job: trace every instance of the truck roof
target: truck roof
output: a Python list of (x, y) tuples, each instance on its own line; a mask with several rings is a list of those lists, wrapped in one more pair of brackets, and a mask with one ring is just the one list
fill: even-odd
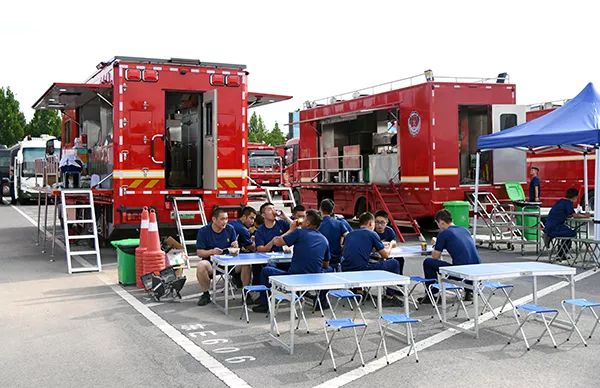
[(198, 59), (174, 58), (165, 59), (161, 58), (132, 57), (126, 56), (116, 56), (105, 62), (101, 62), (97, 65), (97, 69), (99, 70), (115, 62), (130, 62), (144, 64), (176, 65), (198, 66), (220, 68), (228, 68), (240, 70), (245, 70), (247, 65), (213, 62), (205, 62)]

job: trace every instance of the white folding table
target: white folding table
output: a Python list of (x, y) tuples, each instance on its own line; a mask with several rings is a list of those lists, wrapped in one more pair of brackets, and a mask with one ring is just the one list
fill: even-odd
[[(496, 280), (524, 277), (533, 277), (533, 303), (537, 304), (537, 278), (541, 276), (558, 276), (567, 277), (570, 283), (571, 299), (575, 298), (575, 286), (574, 275), (577, 273), (575, 268), (553, 264), (538, 262), (510, 262), (508, 263), (490, 263), (440, 267), (438, 279), (441, 284), (442, 302), (442, 321), (444, 325), (472, 335), (478, 338), (479, 334), (479, 299), (480, 285), (481, 281)], [(463, 328), (447, 321), (445, 282), (454, 283), (473, 290), (474, 322), (474, 326), (473, 330)], [(462, 280), (471, 281), (472, 285), (463, 283)]]
[(420, 245), (399, 245), (393, 248), (392, 248), (389, 256), (393, 258), (398, 257), (421, 257), (425, 258), (432, 254), (433, 248), (431, 245), (428, 245), (425, 251), (422, 250)]
[[(377, 291), (377, 303), (379, 315), (382, 315), (382, 288), (388, 286), (404, 286), (404, 313), (409, 314), (407, 287), (410, 283), (411, 278), (385, 271), (376, 270), (372, 271), (340, 272), (270, 276), (271, 290), (271, 306), (275, 306), (275, 295), (287, 295), (292, 304), (299, 300), (308, 291), (316, 291), (338, 289), (344, 289), (368, 287), (374, 287)], [(290, 324), (289, 345), (275, 336), (274, 308), (270, 313), (271, 336), (289, 350), (293, 355), (294, 345), (295, 317), (293, 304), (290, 308)]]

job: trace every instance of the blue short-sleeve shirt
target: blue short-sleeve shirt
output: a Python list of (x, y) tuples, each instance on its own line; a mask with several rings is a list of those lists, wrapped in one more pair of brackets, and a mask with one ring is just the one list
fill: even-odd
[(340, 242), (343, 235), (352, 231), (351, 226), (345, 220), (336, 218), (331, 216), (324, 216), (321, 224), (318, 230), (327, 240), (329, 244), (329, 248), (332, 258), (339, 258), (341, 255), (341, 246)]
[(216, 248), (224, 249), (230, 247), (232, 243), (237, 240), (237, 235), (233, 226), (227, 224), (223, 230), (219, 234), (212, 229), (212, 223), (210, 223), (199, 229), (197, 235), (196, 248), (206, 250)]
[(373, 249), (378, 251), (384, 248), (384, 246), (380, 238), (374, 231), (364, 228), (360, 228), (351, 232), (346, 236), (344, 245), (342, 267), (343, 271), (362, 270), (366, 268), (369, 262), (369, 258)]
[(394, 231), (391, 227), (387, 226), (386, 226), (383, 233), (378, 233), (380, 232), (375, 231), (382, 241), (386, 241), (387, 242), (396, 240), (396, 235)]
[[(255, 232), (255, 243), (257, 247), (266, 245), (275, 237), (280, 236), (289, 230), (289, 222), (282, 220), (277, 220), (272, 228), (267, 228), (265, 224), (261, 225)], [(283, 251), (282, 247), (273, 246), (272, 251), (280, 252)]]
[(536, 176), (531, 179), (529, 186), (529, 201), (531, 202), (535, 202), (536, 198), (535, 193), (535, 187), (538, 187), (538, 196), (541, 197), (541, 195), (540, 180), (538, 176)]
[(480, 264), (480, 258), (471, 235), (467, 229), (462, 227), (452, 225), (438, 234), (438, 235), (434, 250), (441, 252), (445, 249), (451, 256), (453, 265)]
[(294, 246), (294, 251), (289, 271), (292, 274), (317, 273), (322, 272), (322, 262), (330, 260), (329, 249), (329, 245), (326, 238), (315, 229), (300, 229), (300, 228), (283, 237), (284, 240), (288, 246)]
[(240, 247), (247, 247), (253, 244), (250, 233), (248, 229), (241, 221), (237, 220), (232, 220), (227, 223), (232, 226), (236, 232), (238, 236), (237, 240)]
[(545, 225), (545, 229), (551, 232), (555, 228), (559, 226), (564, 224), (568, 217), (574, 213), (573, 203), (570, 199), (563, 198), (558, 200), (551, 209), (546, 220)]

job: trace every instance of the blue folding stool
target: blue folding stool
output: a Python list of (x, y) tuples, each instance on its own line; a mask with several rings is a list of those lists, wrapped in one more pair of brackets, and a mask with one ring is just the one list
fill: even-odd
[[(307, 333), (309, 333), (309, 327), (305, 316), (303, 307), (304, 297), (302, 296), (295, 295), (294, 302), (290, 304), (290, 308), (294, 310), (295, 317), (298, 318), (298, 314), (296, 309), (296, 305), (299, 306), (302, 319), (306, 328)], [(287, 294), (276, 294), (275, 297), (275, 303), (273, 315), (274, 315), (274, 324), (276, 331), (277, 336), (281, 335), (280, 334), (276, 319), (280, 304), (283, 302), (290, 302), (290, 296)], [(300, 320), (299, 319), (296, 326), (296, 330), (299, 330)]]
[[(510, 344), (512, 340), (520, 330), (528, 351), (531, 350), (523, 329), (524, 324), (532, 317), (540, 315), (545, 326), (544, 330), (538, 338), (536, 342), (540, 342), (547, 330), (555, 349), (557, 345), (551, 332), (550, 327), (558, 315), (558, 310), (553, 308), (549, 308), (534, 304), (524, 304), (516, 306), (516, 310), (521, 310), (528, 313), (525, 318), (520, 324), (515, 310), (514, 316), (518, 326), (518, 327), (509, 339), (508, 344)], [(548, 323), (545, 314), (555, 314)]]
[(427, 283), (435, 282), (438, 280), (436, 279), (427, 279), (420, 276), (410, 276), (411, 283), (413, 284), (411, 288), (410, 288), (408, 292), (408, 296), (413, 304), (416, 310), (420, 309), (419, 308), (418, 304), (414, 298), (413, 294), (418, 285), (423, 285), (424, 290), (428, 297), (429, 295), (427, 288)]
[[(597, 327), (600, 322), (600, 319), (597, 314), (594, 310), (594, 308), (600, 307), (600, 303), (590, 301), (586, 299), (568, 299), (561, 302), (562, 307), (572, 325), (572, 329), (567, 340), (568, 341), (575, 330), (586, 347), (587, 344), (577, 326), (583, 312), (587, 309), (589, 309), (595, 319), (595, 323), (587, 339), (591, 339), (593, 334)], [(567, 311), (566, 304), (579, 307), (580, 311), (575, 320), (573, 318), (569, 312)]]
[(249, 318), (247, 302), (247, 297), (248, 293), (252, 292), (256, 292), (260, 293), (265, 292), (267, 297), (267, 303), (270, 311), (271, 306), (270, 305), (270, 299), (269, 297), (270, 293), (270, 289), (263, 285), (249, 285), (243, 287), (242, 292), (242, 298), (244, 310), (240, 316), (240, 321), (245, 313), (247, 323), (249, 323)]
[[(461, 306), (465, 312), (467, 320), (471, 319), (470, 318), (468, 312), (465, 305), (464, 306), (463, 298), (460, 292), (464, 290), (464, 287), (451, 283), (445, 281), (444, 286), (446, 292), (450, 292), (455, 294), (459, 303), (456, 310), (455, 317), (458, 317), (458, 313)], [(428, 291), (428, 295), (439, 318), (440, 322), (442, 322), (442, 316), (439, 310), (438, 305), (441, 294), (442, 286), (438, 283), (434, 283), (429, 286)], [(433, 289), (438, 289), (438, 294), (437, 298), (433, 298)], [(433, 314), (431, 317), (433, 318)]]
[[(322, 355), (319, 365), (322, 365), (326, 354), (329, 352), (333, 365), (334, 371), (337, 371), (335, 360), (333, 353), (332, 344), (335, 334), (343, 329), (353, 329), (356, 347), (350, 359), (351, 362), (358, 351), (360, 357), (362, 366), (365, 365), (361, 349), (360, 344), (365, 336), (367, 329), (367, 325), (364, 316), (360, 307), (362, 300), (362, 295), (355, 294), (356, 309), (354, 309), (354, 313), (352, 318), (337, 318), (333, 309), (332, 310), (333, 319), (329, 320), (325, 320), (325, 326), (324, 328), (327, 345)], [(331, 307), (330, 296), (334, 291), (329, 291), (326, 295), (327, 301)], [(357, 328), (364, 328), (359, 340)], [(357, 311), (360, 315), (361, 320), (357, 321), (356, 319)], [(332, 329), (331, 337), (329, 338), (328, 329)]]
[(389, 364), (388, 353), (385, 339), (386, 333), (390, 325), (395, 324), (395, 325), (400, 324), (406, 325), (407, 329), (407, 339), (410, 346), (407, 356), (407, 358), (414, 349), (415, 359), (418, 364), (419, 361), (412, 328), (412, 324), (421, 322), (420, 320), (413, 318), (405, 314), (385, 314), (380, 316), (378, 322), (380, 334), (381, 338), (377, 349), (374, 358), (377, 358), (379, 350), (383, 344), (387, 364)]
[(362, 296), (354, 293), (352, 291), (343, 289), (339, 290), (333, 290), (328, 293), (330, 297), (333, 297), (337, 299), (336, 304), (333, 306), (330, 305), (333, 313), (339, 304), (342, 300), (348, 301), (349, 307), (353, 312), (354, 310), (352, 303), (353, 298), (355, 302)]
[[(498, 316), (495, 312), (490, 303), (491, 298), (493, 297), (498, 290), (502, 291), (505, 295), (505, 299), (501, 308), (499, 314), (502, 314), (507, 303), (509, 303), (513, 308), (513, 310), (517, 310), (511, 298), (514, 287), (512, 284), (506, 284), (496, 281), (483, 281), (481, 284), (480, 292), (479, 294), (484, 304), (484, 307), (481, 312), (482, 316), (488, 308), (489, 308), (493, 315), (496, 320)], [(491, 290), (490, 294), (487, 296), (485, 296), (483, 290), (487, 288)]]

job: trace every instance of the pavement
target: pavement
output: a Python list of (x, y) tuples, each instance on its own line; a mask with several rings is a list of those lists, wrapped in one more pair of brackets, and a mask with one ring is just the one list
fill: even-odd
[[(322, 317), (305, 308), (311, 333), (299, 330), (295, 354), (290, 355), (270, 337), (268, 319), (264, 314), (250, 313), (250, 325), (240, 318), (241, 297), (237, 292), (229, 317), (212, 305), (197, 307), (198, 290), (193, 270), (186, 270), (187, 281), (181, 301), (153, 301), (143, 291), (118, 285), (115, 253), (112, 248), (102, 249), (103, 272), (67, 275), (63, 251), (57, 246), (55, 262), (36, 245), (35, 227), (23, 214), (28, 215), (34, 223), (37, 218), (37, 206), (18, 207), (0, 206), (0, 291), (4, 297), (0, 303), (0, 342), (6, 345), (0, 355), (0, 380), (11, 386), (145, 386), (250, 386), (254, 387), (371, 386), (392, 387), (400, 384), (411, 387), (483, 385), (490, 387), (536, 386), (553, 387), (598, 385), (600, 330), (585, 348), (575, 336), (567, 343), (568, 330), (553, 328), (559, 347), (555, 350), (547, 336), (527, 351), (521, 338), (507, 346), (507, 338), (517, 328), (511, 311), (483, 322), (479, 340), (443, 327), (437, 318), (431, 318), (433, 308), (423, 305), (417, 312), (411, 307), (411, 314), (423, 321), (416, 331), (420, 363), (405, 357), (406, 344), (388, 337), (388, 348), (393, 362), (388, 366), (382, 357), (372, 358), (379, 340), (375, 309), (367, 304), (364, 310), (370, 325), (362, 347), (367, 365), (361, 368), (359, 360), (349, 361), (355, 340), (343, 332), (333, 345), (339, 369), (335, 373), (329, 359), (320, 367), (318, 361), (325, 346)], [(544, 295), (538, 303), (558, 308), (561, 300), (569, 297), (569, 287), (556, 278), (539, 278), (537, 287)], [(600, 300), (600, 272), (578, 269), (577, 296)], [(524, 257), (517, 252), (479, 249), (484, 262), (536, 260), (530, 246)], [(532, 284), (529, 278), (514, 279), (513, 299), (526, 298), (531, 294)], [(407, 258), (404, 274), (422, 274), (421, 258)], [(525, 327), (533, 342), (542, 329), (542, 325), (533, 323)], [(287, 328), (288, 309), (282, 306), (278, 319), (282, 332)], [(591, 330), (593, 322), (589, 314), (583, 317), (579, 326), (585, 334)], [(501, 298), (495, 297), (494, 307), (500, 307)]]

